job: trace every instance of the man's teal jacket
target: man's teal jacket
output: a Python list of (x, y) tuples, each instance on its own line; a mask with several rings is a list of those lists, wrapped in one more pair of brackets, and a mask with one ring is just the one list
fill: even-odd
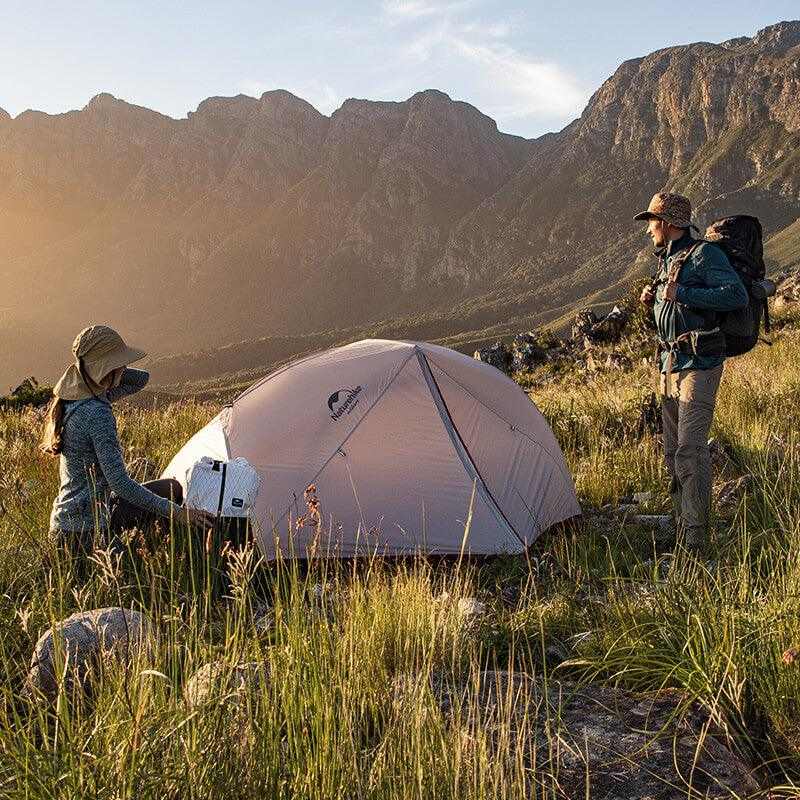
[[(678, 254), (696, 242), (688, 228), (683, 237), (670, 243), (659, 255), (659, 267), (654, 312), (659, 338), (666, 343), (674, 342), (682, 333), (716, 326), (717, 313), (744, 308), (750, 300), (747, 291), (722, 248), (707, 241), (698, 245), (680, 269), (677, 280), (676, 300), (671, 301), (664, 298), (670, 264)], [(703, 356), (674, 352), (672, 371), (713, 368), (724, 362), (724, 356)], [(661, 371), (666, 372), (667, 352), (661, 352)]]

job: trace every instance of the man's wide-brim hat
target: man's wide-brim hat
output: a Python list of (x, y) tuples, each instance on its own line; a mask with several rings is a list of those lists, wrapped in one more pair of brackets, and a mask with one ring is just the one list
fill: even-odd
[(95, 325), (86, 328), (79, 333), (73, 342), (72, 351), (75, 361), (64, 373), (54, 388), (54, 396), (66, 400), (73, 400), (104, 395), (105, 390), (100, 384), (105, 377), (115, 370), (124, 367), (141, 359), (146, 355), (145, 351), (127, 345), (119, 333), (109, 326)]
[(633, 220), (645, 220), (658, 219), (679, 228), (691, 228), (698, 229), (691, 220), (692, 212), (691, 200), (683, 195), (664, 192), (659, 192), (653, 196), (646, 210), (635, 215)]

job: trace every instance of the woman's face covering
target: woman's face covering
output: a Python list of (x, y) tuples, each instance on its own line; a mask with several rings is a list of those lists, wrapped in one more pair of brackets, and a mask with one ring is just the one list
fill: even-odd
[(120, 384), (125, 368), (121, 367), (112, 371), (103, 379), (102, 384), (107, 390), (109, 389), (116, 388)]

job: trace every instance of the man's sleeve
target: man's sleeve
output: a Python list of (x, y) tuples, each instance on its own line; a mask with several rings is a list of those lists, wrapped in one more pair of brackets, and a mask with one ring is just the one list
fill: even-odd
[(685, 305), (703, 310), (720, 311), (731, 311), (745, 307), (749, 301), (748, 294), (739, 276), (732, 266), (723, 250), (718, 246), (701, 245), (692, 257), (694, 268), (706, 286), (701, 287), (691, 287), (679, 285), (676, 291), (676, 300)]
[(107, 396), (108, 400), (112, 402), (121, 398), (135, 393), (141, 390), (147, 385), (150, 376), (148, 372), (144, 370), (131, 368), (126, 368), (123, 373), (122, 379), (120, 385), (108, 391)]

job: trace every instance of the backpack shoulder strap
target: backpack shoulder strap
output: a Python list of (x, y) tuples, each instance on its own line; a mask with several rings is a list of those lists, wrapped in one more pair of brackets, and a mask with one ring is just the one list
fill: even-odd
[(670, 264), (667, 279), (667, 283), (676, 283), (681, 269), (688, 260), (697, 249), (706, 242), (703, 239), (694, 241), (691, 246), (687, 248), (677, 255)]

